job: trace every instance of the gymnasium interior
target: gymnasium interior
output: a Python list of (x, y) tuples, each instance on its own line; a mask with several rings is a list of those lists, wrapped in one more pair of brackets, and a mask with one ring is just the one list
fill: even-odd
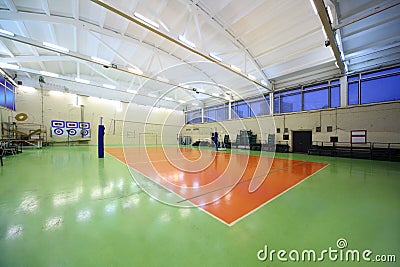
[(269, 266), (399, 266), (400, 253), (400, 0), (22, 0), (0, 0), (0, 266)]

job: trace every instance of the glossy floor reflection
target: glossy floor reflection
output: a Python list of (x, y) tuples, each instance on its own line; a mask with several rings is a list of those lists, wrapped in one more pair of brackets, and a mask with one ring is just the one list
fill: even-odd
[[(98, 160), (96, 147), (54, 147), (49, 148), (26, 150), (21, 154), (5, 158), (4, 165), (0, 170), (0, 266), (273, 266), (365, 266), (359, 262), (314, 262), (304, 265), (298, 262), (262, 262), (257, 259), (257, 252), (267, 246), (272, 249), (310, 249), (321, 250), (336, 246), (336, 242), (340, 237), (347, 240), (349, 249), (368, 249), (379, 254), (396, 254), (399, 261), (400, 237), (400, 167), (398, 163), (286, 154), (276, 155), (280, 158), (308, 162), (325, 162), (328, 166), (239, 222), (229, 227), (212, 218), (197, 208), (180, 208), (163, 204), (151, 198), (134, 183), (127, 166), (110, 155)], [(398, 263), (371, 263), (367, 266), (398, 266)]]
[[(145, 148), (141, 147), (131, 148), (106, 148), (107, 152), (165, 188), (183, 198), (175, 203), (170, 202), (171, 205), (178, 205), (185, 202), (190, 202), (201, 208), (214, 217), (228, 225), (232, 225), (255, 210), (296, 185), (316, 172), (327, 166), (325, 163), (301, 161), (244, 154), (239, 154), (186, 148), (164, 147), (151, 147)], [(251, 180), (260, 180), (260, 186), (252, 193), (249, 188)]]

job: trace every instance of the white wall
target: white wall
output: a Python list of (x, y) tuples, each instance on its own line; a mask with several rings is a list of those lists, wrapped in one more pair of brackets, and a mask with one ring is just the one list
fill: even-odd
[[(292, 131), (301, 130), (312, 130), (313, 134), (313, 141), (325, 141), (329, 142), (331, 136), (338, 136), (340, 142), (350, 142), (350, 130), (367, 130), (367, 142), (400, 142), (400, 102), (393, 102), (391, 103), (382, 103), (370, 105), (355, 106), (324, 110), (302, 112), (287, 114), (278, 114), (273, 116), (264, 116), (256, 118), (248, 118), (240, 120), (234, 120), (219, 122), (190, 125), (185, 126), (182, 132), (185, 135), (192, 135), (194, 140), (205, 134), (199, 134), (203, 128), (206, 133), (206, 130), (210, 128), (208, 136), (216, 126), (218, 130), (221, 134), (230, 133), (231, 140), (235, 140), (238, 131), (244, 129), (251, 130), (258, 135), (258, 140), (267, 140), (267, 133), (276, 133), (276, 128), (280, 128), (280, 133), (276, 135), (276, 141), (283, 141), (283, 136), (284, 128), (288, 128), (290, 138), (289, 143), (291, 146)], [(334, 132), (327, 132), (327, 126), (332, 126)], [(316, 127), (321, 125), (321, 133), (316, 133)], [(199, 128), (199, 131), (193, 131), (192, 128)], [(192, 129), (187, 132), (186, 129)]]
[[(313, 141), (329, 141), (330, 136), (338, 136), (340, 142), (350, 142), (350, 130), (367, 130), (367, 142), (400, 142), (400, 102), (384, 103), (369, 105), (355, 106), (332, 109), (284, 114), (244, 119), (184, 126), (184, 113), (180, 111), (122, 103), (122, 110), (118, 111), (116, 107), (117, 102), (100, 100), (96, 102), (87, 97), (65, 94), (61, 96), (52, 95), (46, 90), (43, 97), (44, 123), (50, 133), (50, 121), (54, 119), (77, 121), (81, 121), (81, 109), (80, 105), (84, 105), (84, 120), (92, 123), (92, 135), (90, 144), (97, 144), (97, 126), (101, 116), (106, 129), (105, 141), (107, 145), (124, 143), (134, 145), (146, 143), (151, 144), (156, 143), (175, 144), (178, 133), (192, 136), (194, 140), (201, 138), (210, 138), (210, 133), (217, 129), (221, 137), (227, 133), (231, 135), (231, 140), (235, 140), (237, 132), (244, 129), (251, 130), (258, 135), (258, 140), (266, 140), (269, 133), (276, 133), (276, 128), (280, 128), (281, 133), (276, 134), (276, 141), (282, 141), (284, 128), (288, 128), (291, 140), (291, 131), (302, 130), (313, 130)], [(1, 110), (1, 120), (6, 122), (8, 116), (14, 117), (18, 113), (23, 112), (30, 116), (26, 122), (40, 124), (42, 119), (40, 89), (29, 93), (18, 90), (17, 99), (17, 112), (13, 112), (6, 110)], [(322, 132), (318, 134), (315, 130), (316, 126), (321, 126)], [(333, 126), (333, 132), (327, 133), (327, 126)], [(48, 134), (49, 140), (60, 140), (60, 138), (52, 137)]]
[[(176, 111), (168, 109), (131, 104), (83, 96), (69, 94), (55, 95), (48, 91), (44, 91), (43, 98), (43, 121), (48, 130), (48, 141), (65, 141), (68, 137), (50, 137), (50, 120), (81, 121), (81, 106), (83, 106), (84, 114), (84, 120), (91, 123), (92, 134), (90, 144), (97, 144), (97, 129), (100, 117), (103, 117), (103, 123), (106, 129), (105, 141), (106, 145), (121, 144), (123, 141), (135, 145), (139, 144), (140, 137), (144, 138), (142, 134), (145, 131), (153, 133), (157, 140), (153, 137), (149, 137), (148, 143), (155, 141), (160, 144), (162, 137), (164, 142), (172, 143), (176, 143), (177, 134), (184, 123), (184, 115), (182, 111)], [(6, 110), (1, 110), (2, 121), (6, 121), (9, 116), (13, 117), (17, 114), (22, 112), (28, 114), (28, 120), (23, 123), (30, 123), (41, 124), (42, 118), (41, 95), (41, 90), (36, 90), (33, 92), (29, 92), (18, 90), (16, 103), (17, 111), (13, 112)], [(167, 124), (170, 126), (161, 126)], [(38, 126), (31, 126), (34, 128)]]

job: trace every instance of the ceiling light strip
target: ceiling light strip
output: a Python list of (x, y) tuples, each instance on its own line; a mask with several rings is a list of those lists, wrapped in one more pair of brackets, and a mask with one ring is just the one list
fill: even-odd
[(0, 62), (0, 68), (15, 70), (19, 69), (20, 67), (16, 65), (13, 64), (3, 63)]
[[(151, 80), (156, 81), (170, 85), (173, 85), (180, 88), (188, 90), (192, 90), (192, 88), (185, 84), (181, 83), (177, 85), (170, 82), (167, 82), (162, 79), (157, 79), (156, 77), (144, 75), (142, 70), (135, 66), (126, 68), (127, 67), (119, 67), (115, 66), (110, 62), (106, 60), (97, 57), (85, 55), (72, 51), (67, 52), (63, 52), (64, 54), (80, 60), (98, 64), (116, 69), (116, 70), (134, 74)], [(10, 35), (9, 35), (3, 37), (22, 43), (40, 48), (49, 50), (54, 51), (50, 47), (44, 46), (42, 42), (26, 37), (18, 35), (11, 36)], [(45, 72), (41, 73), (39, 71), (25, 68), (20, 68), (20, 71), (48, 76), (64, 80), (71, 81), (75, 81), (74, 78), (59, 77), (59, 75), (54, 73), (49, 72)], [(229, 68), (229, 66), (222, 63), (220, 64), (226, 68)], [(104, 87), (100, 85), (96, 85), (92, 84), (93, 86)], [(11, 68), (15, 68), (14, 65), (8, 67)], [(205, 94), (211, 96), (211, 94)], [(215, 60), (213, 59), (210, 57), (211, 60)], [(180, 43), (179, 41), (176, 42)]]
[(219, 65), (228, 70), (232, 71), (238, 75), (270, 91), (271, 89), (262, 84), (258, 81), (254, 81), (249, 78), (246, 74), (240, 73), (231, 69), (229, 65), (224, 64), (213, 58), (208, 55), (204, 54), (181, 40), (179, 38), (177, 39), (166, 34), (151, 26), (139, 19), (134, 16), (127, 14), (100, 0), (89, 0), (92, 2), (101, 6), (109, 11), (114, 13), (132, 22), (137, 24), (158, 35), (180, 46), (185, 48), (191, 52), (200, 56)]
[(46, 42), (43, 42), (43, 45), (47, 47), (51, 48), (55, 50), (58, 50), (59, 51), (68, 53), (70, 50), (67, 48), (61, 46)]
[(144, 22), (153, 27), (158, 29), (159, 28), (159, 24), (155, 22), (141, 14), (137, 12), (134, 12), (134, 16), (140, 20)]

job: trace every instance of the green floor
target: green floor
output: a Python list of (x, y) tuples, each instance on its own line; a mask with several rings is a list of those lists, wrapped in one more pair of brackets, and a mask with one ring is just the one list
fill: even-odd
[[(98, 160), (96, 147), (54, 147), (41, 149), (27, 149), (21, 154), (4, 158), (4, 165), (0, 170), (0, 266), (182, 266), (399, 266), (400, 258), (400, 163), (311, 156), (291, 154), (280, 154), (276, 156), (304, 160), (326, 162), (330, 165), (230, 228), (197, 208), (185, 209), (168, 206), (151, 199), (135, 185), (126, 166), (109, 155)], [(378, 254), (396, 256), (397, 263), (356, 262), (341, 260), (331, 261), (326, 253), (323, 261), (309, 262), (281, 261), (276, 258), (263, 262), (257, 259), (257, 252), (267, 245), (268, 249), (292, 251), (315, 250), (318, 254), (325, 249), (338, 249), (336, 243), (339, 238), (346, 238), (348, 245), (345, 250), (373, 251), (371, 258)]]

